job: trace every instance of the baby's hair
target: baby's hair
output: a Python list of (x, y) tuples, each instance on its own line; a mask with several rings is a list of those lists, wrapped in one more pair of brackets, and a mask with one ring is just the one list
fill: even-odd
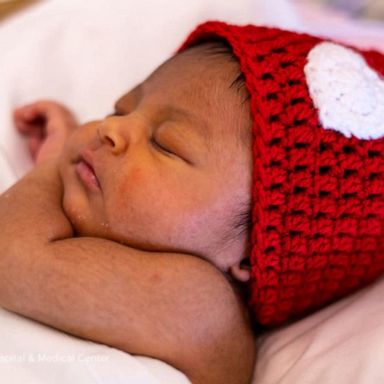
[[(249, 103), (250, 98), (250, 94), (247, 89), (246, 84), (245, 77), (243, 73), (241, 72), (240, 67), (238, 60), (235, 56), (229, 43), (224, 40), (220, 39), (214, 39), (216, 40), (209, 41), (202, 44), (202, 53), (210, 57), (222, 57), (230, 62), (237, 64), (238, 68), (237, 73), (234, 78), (229, 84), (229, 89), (234, 90), (240, 94), (243, 98), (242, 99), (241, 104)], [(236, 133), (240, 143), (245, 146), (249, 146), (252, 141), (252, 135), (250, 127), (239, 126), (239, 128)]]
[[(233, 53), (232, 48), (226, 40), (217, 39), (207, 42), (202, 45), (204, 47), (203, 52), (209, 56), (222, 56), (226, 58), (231, 62), (239, 63), (238, 60)], [(237, 75), (233, 81), (230, 85), (230, 88), (234, 88), (239, 92), (245, 93), (245, 96), (243, 100), (243, 103), (247, 102), (250, 98), (250, 94), (246, 88), (245, 75), (240, 71), (240, 67)]]
[[(233, 231), (230, 236), (233, 240), (245, 234), (250, 233), (252, 225), (251, 203), (250, 202), (240, 207), (238, 212), (234, 216), (232, 227)], [(207, 42), (202, 45), (202, 52), (209, 56), (219, 56), (223, 57), (229, 61), (234, 62), (238, 64), (238, 60), (233, 53), (231, 46), (224, 40), (217, 39), (212, 41)], [(250, 95), (246, 87), (246, 83), (244, 75), (241, 71), (239, 66), (238, 72), (234, 80), (229, 84), (229, 88), (244, 95), (243, 104), (249, 102), (250, 98)], [(240, 126), (237, 133), (240, 139), (240, 141), (246, 148), (251, 148), (252, 136), (251, 127), (247, 126)]]

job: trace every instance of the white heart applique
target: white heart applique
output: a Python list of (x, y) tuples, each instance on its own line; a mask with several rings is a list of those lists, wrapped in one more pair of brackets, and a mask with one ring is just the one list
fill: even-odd
[(334, 43), (324, 42), (312, 49), (308, 56), (306, 65), (304, 69), (311, 97), (319, 112), (319, 118), (324, 128), (338, 131), (348, 137), (354, 136), (361, 139), (376, 139), (384, 136), (384, 79), (379, 74), (369, 67), (364, 58), (353, 50)]

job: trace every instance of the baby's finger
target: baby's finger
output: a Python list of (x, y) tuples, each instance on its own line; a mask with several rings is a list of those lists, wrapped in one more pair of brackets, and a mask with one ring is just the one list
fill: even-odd
[(14, 112), (14, 121), (16, 129), (22, 134), (27, 135), (33, 134), (36, 131), (42, 131), (44, 128), (46, 122), (46, 118), (42, 115), (38, 114), (33, 108), (28, 110), (23, 108), (23, 110), (18, 110)]
[(40, 138), (37, 136), (30, 136), (28, 139), (28, 148), (32, 158), (35, 161), (42, 143)]
[(23, 107), (14, 111), (13, 116), (15, 126), (20, 133), (25, 134), (30, 134), (34, 130), (40, 126), (42, 117), (35, 114), (32, 108)]
[(48, 100), (40, 100), (26, 107), (25, 113), (31, 118), (36, 118), (36, 116), (43, 116), (49, 118), (51, 118), (57, 115), (63, 115), (68, 113), (67, 109), (63, 106), (56, 102)]
[(41, 131), (43, 131), (44, 123), (43, 119), (42, 121), (37, 120), (33, 121), (34, 122), (28, 123), (27, 122), (20, 120), (22, 121), (15, 121), (15, 126), (18, 131), (23, 135), (25, 135), (29, 136), (34, 134), (37, 133), (41, 134)]
[(16, 109), (14, 112), (14, 118), (20, 120), (27, 122), (30, 122), (34, 120), (39, 117), (43, 117), (44, 115), (43, 111), (39, 108), (38, 107), (37, 103), (33, 103), (35, 104), (26, 105)]
[(30, 126), (22, 120), (18, 119), (14, 119), (15, 123), (15, 126), (18, 131), (22, 134), (28, 134), (30, 131)]

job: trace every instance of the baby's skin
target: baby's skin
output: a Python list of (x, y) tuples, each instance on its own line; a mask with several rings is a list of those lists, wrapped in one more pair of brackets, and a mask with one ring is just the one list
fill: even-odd
[(14, 114), (16, 126), (27, 138), (29, 149), (36, 163), (35, 168), (0, 197), (0, 306), (76, 336), (108, 345), (133, 354), (145, 355), (163, 360), (186, 374), (193, 384), (247, 383), (251, 381), (255, 357), (255, 344), (249, 316), (240, 293), (241, 287), (249, 278), (249, 271), (241, 265), (248, 252), (248, 233), (238, 230), (239, 213), (250, 205), (252, 157), (250, 147), (244, 139), (244, 132), (251, 129), (249, 106), (244, 101), (244, 93), (230, 88), (238, 72), (238, 64), (219, 55), (206, 55), (204, 46), (198, 46), (176, 56), (161, 66), (146, 80), (116, 102), (114, 113), (102, 119), (79, 126), (69, 110), (57, 103), (42, 101), (17, 109)]

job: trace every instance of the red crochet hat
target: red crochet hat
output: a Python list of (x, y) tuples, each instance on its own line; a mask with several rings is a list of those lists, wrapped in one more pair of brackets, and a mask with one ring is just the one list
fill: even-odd
[(250, 26), (234, 26), (219, 22), (208, 22), (198, 27), (188, 38), (182, 49), (207, 40), (224, 39), (229, 43), (245, 77), (254, 121), (253, 128), (254, 183), (253, 187), (251, 275), (249, 302), (258, 322), (265, 325), (275, 325), (300, 316), (335, 300), (371, 282), (384, 272), (384, 56), (374, 51), (361, 51), (320, 38), (273, 28)]

